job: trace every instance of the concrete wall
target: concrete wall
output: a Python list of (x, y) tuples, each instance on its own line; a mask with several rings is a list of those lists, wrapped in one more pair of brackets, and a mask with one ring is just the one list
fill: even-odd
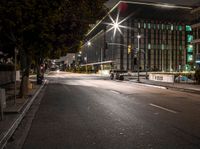
[(15, 78), (15, 74), (14, 71), (0, 71), (0, 85), (3, 85), (9, 83), (14, 82)]

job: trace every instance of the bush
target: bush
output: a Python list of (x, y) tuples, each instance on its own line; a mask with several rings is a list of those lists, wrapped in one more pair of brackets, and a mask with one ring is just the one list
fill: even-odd
[(195, 71), (195, 75), (194, 76), (197, 83), (198, 84), (200, 84), (200, 69), (198, 69)]

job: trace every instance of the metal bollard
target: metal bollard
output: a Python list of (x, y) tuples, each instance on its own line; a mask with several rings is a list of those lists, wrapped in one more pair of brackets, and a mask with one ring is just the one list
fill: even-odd
[(3, 114), (3, 110), (6, 106), (6, 102), (5, 93), (5, 89), (0, 89), (0, 113), (1, 119), (2, 121), (4, 117)]

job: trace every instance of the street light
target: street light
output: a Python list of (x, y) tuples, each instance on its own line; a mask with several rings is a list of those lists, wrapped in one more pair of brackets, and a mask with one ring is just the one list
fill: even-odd
[(88, 48), (89, 47), (91, 46), (91, 42), (89, 40), (87, 43)]
[(137, 66), (137, 70), (138, 76), (137, 81), (140, 82), (140, 75), (139, 77), (140, 73), (139, 75), (140, 69), (139, 71), (140, 63), (140, 41), (141, 35), (139, 35), (139, 32), (137, 36), (138, 42), (138, 48), (137, 55), (138, 59)]
[(16, 47), (14, 51), (14, 55), (15, 59), (14, 57), (15, 61), (14, 59), (15, 63), (15, 83), (14, 87), (15, 85), (14, 94), (14, 104), (16, 104), (16, 94), (17, 86), (16, 88), (17, 84), (16, 82), (17, 76), (16, 68), (17, 70), (16, 65), (17, 67), (17, 57), (18, 51)]

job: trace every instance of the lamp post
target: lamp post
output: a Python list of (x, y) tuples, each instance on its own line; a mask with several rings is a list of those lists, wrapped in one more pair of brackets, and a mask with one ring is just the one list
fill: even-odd
[(140, 82), (140, 75), (139, 77), (140, 73), (139, 75), (140, 71), (139, 69), (140, 65), (140, 41), (141, 35), (139, 35), (139, 32), (137, 36), (138, 42), (138, 47), (137, 56), (138, 60), (137, 65), (137, 70), (138, 76), (137, 81)]
[(14, 87), (15, 85), (14, 94), (14, 105), (16, 102), (16, 81), (17, 77), (16, 74), (17, 76), (16, 69), (17, 61), (17, 57), (18, 51), (16, 47), (15, 50), (15, 56), (14, 54), (15, 60), (15, 82)]
[(84, 58), (86, 65), (86, 73), (88, 73), (87, 66), (87, 53), (86, 56)]
[[(86, 57), (85, 55), (84, 59), (86, 63), (86, 73), (88, 73), (87, 60), (88, 60), (87, 51), (86, 52)], [(88, 41), (87, 44), (88, 48), (92, 46), (92, 45), (91, 41)]]

